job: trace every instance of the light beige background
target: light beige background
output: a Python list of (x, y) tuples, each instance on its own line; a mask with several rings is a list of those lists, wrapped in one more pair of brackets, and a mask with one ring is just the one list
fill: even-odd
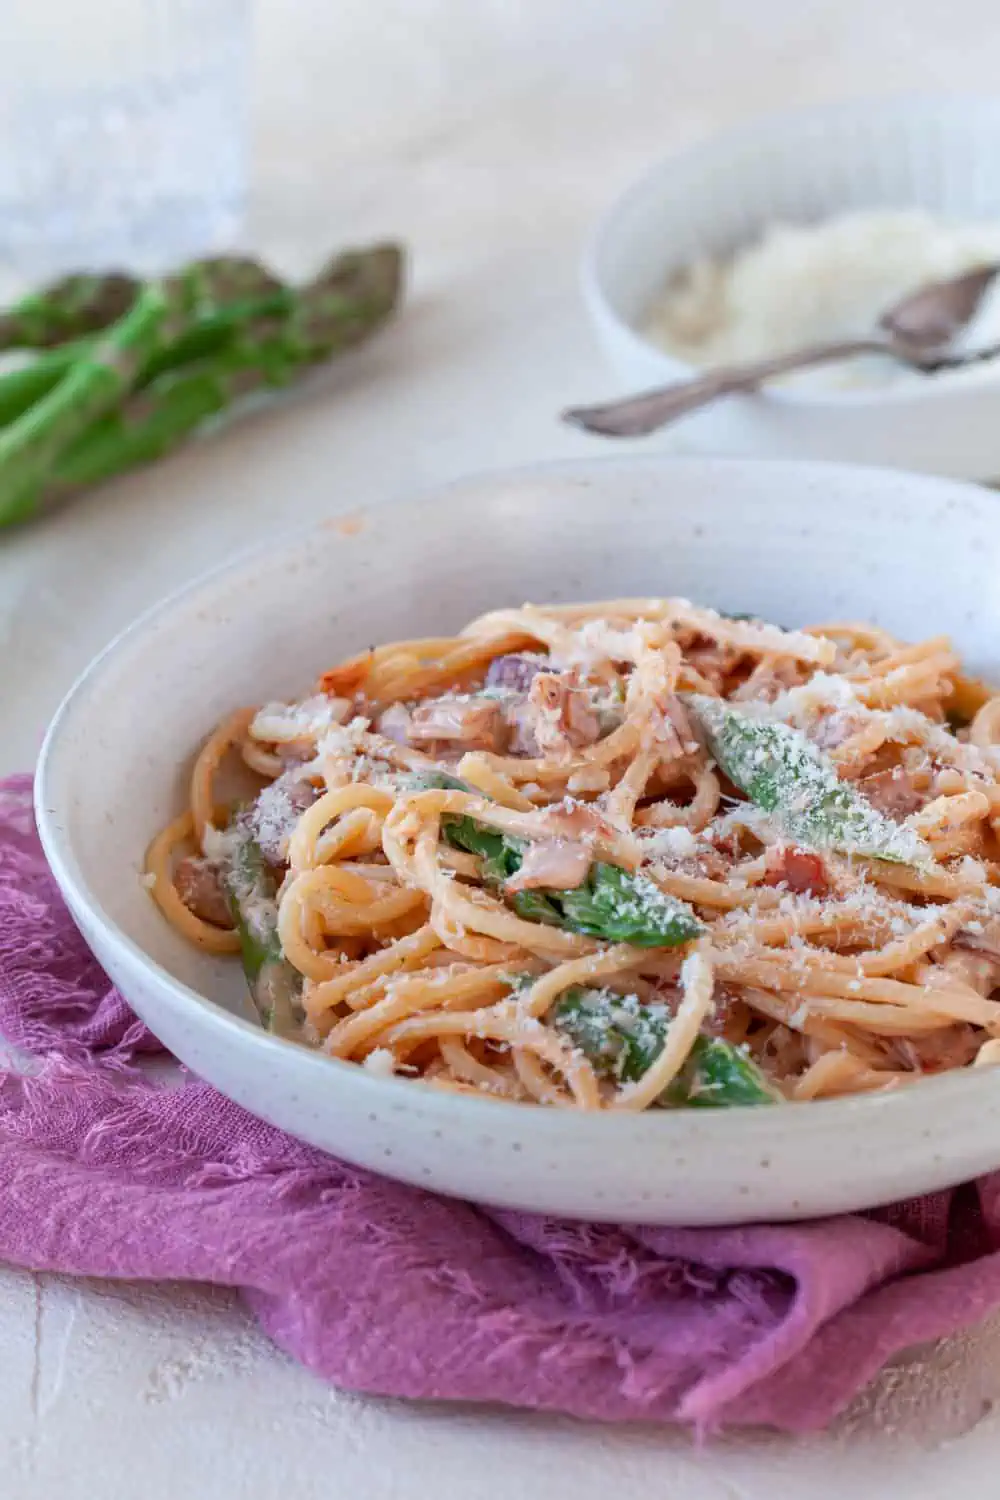
[[(581, 314), (574, 279), (581, 236), (609, 198), (654, 155), (768, 108), (864, 93), (992, 87), (1000, 75), (1000, 17), (992, 0), (816, 0), (366, 0), (260, 0), (256, 71), (256, 183), (252, 240), (293, 267), (304, 266), (338, 242), (397, 232), (414, 250), (414, 283), (407, 316), (389, 335), (292, 406), (88, 498), (43, 525), (0, 540), (0, 762), (3, 770), (30, 766), (49, 712), (89, 656), (150, 600), (271, 530), (487, 466), (600, 449), (553, 422), (560, 405), (600, 394), (606, 381)], [(498, 1412), (454, 1411), (357, 1400), (332, 1392), (270, 1350), (229, 1294), (194, 1289), (106, 1287), (0, 1270), (0, 1492), (6, 1500), (122, 1500), (359, 1497), (370, 1500), (496, 1500), (509, 1495), (668, 1500), (785, 1500), (853, 1494), (893, 1500), (993, 1495), (1000, 1450), (1000, 1330), (985, 1329), (887, 1373), (831, 1436), (807, 1441), (739, 1437), (697, 1456), (681, 1434), (612, 1430)], [(70, 24), (83, 24), (74, 0), (46, 0)]]

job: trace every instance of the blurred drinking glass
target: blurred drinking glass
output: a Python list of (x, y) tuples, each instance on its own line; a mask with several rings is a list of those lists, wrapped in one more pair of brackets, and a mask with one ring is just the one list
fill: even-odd
[(65, 271), (120, 266), (149, 271), (164, 269), (192, 255), (232, 245), (243, 221), (247, 179), (247, 93), (253, 0), (0, 0), (0, 271), (31, 281)]

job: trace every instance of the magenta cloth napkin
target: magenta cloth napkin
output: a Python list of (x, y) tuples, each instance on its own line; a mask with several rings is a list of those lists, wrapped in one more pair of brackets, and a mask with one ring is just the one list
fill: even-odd
[(132, 1279), (189, 1279), (237, 1287), (272, 1339), (318, 1375), (351, 1390), (411, 1398), (500, 1402), (606, 1420), (680, 1420), (706, 1431), (733, 1424), (763, 1424), (794, 1431), (823, 1427), (894, 1352), (965, 1326), (1000, 1305), (1000, 1175), (880, 1213), (800, 1225), (714, 1230), (598, 1227), (474, 1208), (366, 1174), (290, 1139), (193, 1079), (177, 1089), (155, 1086), (135, 1068), (136, 1055), (159, 1047), (85, 949), (48, 871), (33, 828), (28, 777), (0, 782), (0, 1033), (39, 1059), (35, 1071), (0, 1071), (0, 1258), (31, 1269)]

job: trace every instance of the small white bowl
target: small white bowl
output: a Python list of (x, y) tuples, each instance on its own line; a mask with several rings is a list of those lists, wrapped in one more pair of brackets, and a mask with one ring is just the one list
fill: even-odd
[(157, 607), (110, 645), (71, 691), (49, 730), (38, 769), (36, 807), (46, 855), (79, 926), (108, 972), (162, 1041), (192, 1069), (249, 1109), (319, 1147), (387, 1175), (468, 1199), (594, 1219), (697, 1224), (808, 1217), (860, 1208), (944, 1186), (1000, 1165), (1000, 1072), (987, 1068), (946, 1075), (893, 1094), (753, 1110), (592, 1114), (445, 1094), (408, 1079), (384, 1078), (267, 1035), (251, 1020), (238, 962), (213, 959), (190, 947), (165, 922), (139, 880), (144, 850), (151, 835), (183, 806), (185, 776), (197, 743), (232, 706), (301, 693), (328, 665), (369, 642), (452, 631), (481, 611), (507, 603), (671, 592), (792, 624), (834, 618), (868, 618), (907, 637), (950, 632), (974, 671), (1000, 672), (1000, 507), (983, 491), (951, 483), (846, 467), (629, 457), (532, 468), (458, 484), (409, 508), (365, 512), (350, 526), (335, 521), (234, 562)]
[[(916, 207), (959, 220), (1000, 221), (1000, 98), (948, 98), (829, 106), (750, 124), (656, 165), (615, 203), (598, 226), (584, 254), (582, 281), (585, 304), (617, 378), (617, 395), (670, 383), (699, 372), (649, 341), (637, 328), (670, 274), (705, 255), (724, 255), (754, 240), (774, 222), (814, 222), (848, 209)], [(795, 457), (885, 465), (962, 478), (1000, 478), (1000, 362), (887, 389), (815, 390), (768, 387), (758, 393), (724, 399), (652, 440), (675, 450), (763, 457)], [(579, 398), (598, 400), (606, 394), (595, 390)]]

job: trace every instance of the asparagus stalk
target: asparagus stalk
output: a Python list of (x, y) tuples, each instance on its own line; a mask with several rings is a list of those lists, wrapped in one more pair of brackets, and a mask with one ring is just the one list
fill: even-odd
[[(119, 288), (132, 288), (132, 301), (142, 284), (116, 274), (105, 277), (72, 277), (26, 299), (6, 313), (0, 313), (0, 347), (41, 347), (44, 351), (31, 365), (0, 375), (0, 426), (4, 425), (46, 394), (94, 343), (87, 335), (115, 320), (131, 306), (128, 298), (121, 299)], [(223, 349), (237, 324), (266, 315), (291, 312), (302, 292), (284, 284), (256, 261), (235, 257), (196, 262), (167, 281), (194, 324), (176, 340), (166, 342), (151, 355), (139, 378), (144, 385), (165, 371)], [(323, 285), (355, 302), (361, 294), (394, 304), (398, 300), (401, 254), (395, 246), (377, 246), (372, 249), (339, 256), (312, 284)], [(93, 306), (88, 306), (85, 294), (88, 290)]]
[[(688, 906), (658, 889), (651, 881), (599, 860), (591, 865), (586, 881), (577, 890), (526, 890), (514, 892), (510, 904), (523, 918), (613, 942), (626, 942), (642, 947), (678, 946), (693, 940), (703, 929)], [(442, 819), (442, 833), (448, 844), (478, 856), (483, 877), (487, 883), (501, 887), (520, 868), (523, 858), (523, 844), (466, 816), (450, 815)]]
[(238, 819), (230, 828), (231, 856), (224, 874), (224, 881), (234, 922), (240, 937), (243, 967), (252, 999), (265, 1028), (283, 1035), (293, 1034), (300, 1019), (301, 976), (284, 957), (277, 929), (276, 883), (249, 828)]
[(662, 891), (646, 878), (632, 875), (618, 867), (602, 862), (595, 862), (591, 867), (586, 882), (576, 889), (564, 891), (518, 891), (513, 898), (514, 909), (523, 917), (614, 943), (628, 943), (641, 947), (679, 946), (695, 939), (703, 930), (689, 907)]
[(146, 283), (129, 312), (80, 359), (50, 392), (0, 434), (0, 521), (24, 514), (25, 497), (44, 480), (63, 450), (129, 392), (143, 363), (157, 345), (164, 329), (176, 315), (176, 305), (162, 282)]
[(457, 790), (480, 796), (486, 796), (480, 790), (448, 772), (434, 768), (432, 769), (415, 771), (407, 774), (406, 784), (414, 790), (442, 789), (449, 790)]
[(928, 855), (927, 847), (913, 830), (890, 820), (838, 776), (834, 765), (801, 732), (781, 722), (752, 717), (726, 702), (703, 695), (684, 695), (698, 722), (710, 751), (724, 773), (756, 805), (772, 815), (786, 833), (802, 844), (895, 862), (916, 863)]
[(256, 258), (229, 255), (205, 258), (194, 261), (167, 278), (169, 285), (178, 293), (186, 312), (200, 317), (208, 315), (235, 302), (264, 297), (289, 290), (284, 283)]
[[(197, 321), (176, 339), (165, 341), (147, 360), (139, 374), (137, 385), (143, 388), (164, 373), (220, 352), (228, 346), (240, 324), (247, 321), (292, 311), (297, 294), (294, 288), (279, 287), (275, 290), (222, 305)], [(78, 359), (92, 351), (95, 340), (90, 338), (77, 340), (43, 352), (29, 364), (0, 376), (0, 429), (15, 420), (56, 386)]]
[(93, 339), (73, 341), (51, 350), (45, 350), (30, 362), (0, 375), (0, 429), (20, 416), (55, 387), (76, 361), (92, 347)]
[[(101, 274), (79, 274), (67, 276), (27, 296), (0, 314), (0, 348), (50, 348), (107, 328), (121, 318), (133, 304), (142, 287), (141, 280), (118, 271)], [(280, 289), (282, 284), (258, 260), (237, 256), (220, 256), (194, 261), (170, 279), (186, 311), (199, 315), (233, 300), (264, 295)]]
[[(564, 992), (553, 1008), (551, 1019), (556, 1028), (565, 1033), (603, 1075), (625, 1082), (636, 1081), (652, 1066), (666, 1043), (671, 1017), (664, 1005), (644, 1005), (634, 996), (624, 996), (610, 990), (576, 986)], [(663, 1107), (725, 1107), (774, 1103), (777, 1097), (754, 1062), (738, 1048), (723, 1039), (699, 1035), (683, 1068), (656, 1102)]]
[(252, 392), (285, 385), (309, 367), (362, 340), (385, 320), (398, 298), (402, 261), (395, 247), (378, 247), (368, 252), (354, 252), (336, 259), (316, 281), (287, 297), (283, 309), (265, 297), (256, 303), (256, 316), (241, 322), (233, 307), (218, 314), (212, 324), (196, 325), (151, 358), (163, 360), (210, 338), (221, 342), (219, 350), (196, 362), (167, 370), (144, 385), (149, 361), (139, 377), (139, 388), (125, 401), (88, 425), (35, 482), (11, 492), (1, 459), (5, 434), (0, 434), (0, 526), (22, 520), (88, 486), (164, 455), (209, 421)]
[(141, 284), (133, 277), (117, 271), (99, 275), (80, 274), (68, 276), (25, 297), (0, 314), (0, 348), (49, 348), (106, 327), (115, 322), (132, 306)]
[(778, 1102), (779, 1096), (768, 1083), (763, 1073), (746, 1053), (723, 1038), (699, 1036), (683, 1069), (664, 1092), (660, 1102), (665, 1105), (684, 1105), (690, 1107), (730, 1107), (738, 1105), (757, 1105)]

